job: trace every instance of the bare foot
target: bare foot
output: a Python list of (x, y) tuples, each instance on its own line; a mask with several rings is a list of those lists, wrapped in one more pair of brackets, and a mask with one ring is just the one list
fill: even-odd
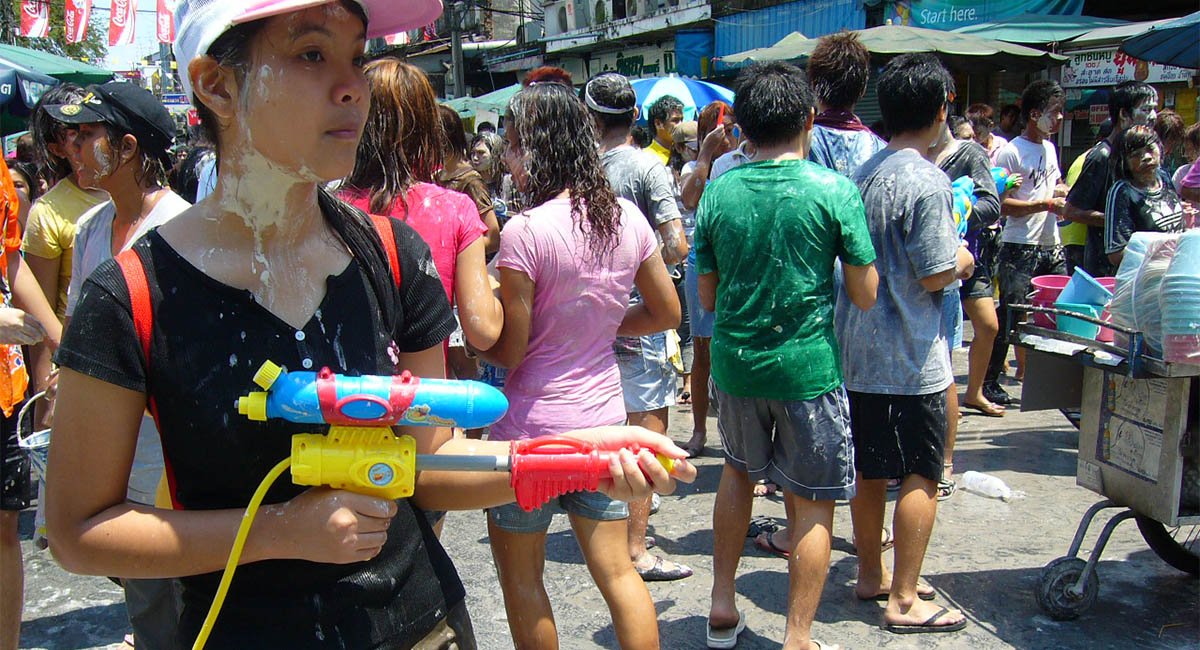
[(693, 458), (702, 456), (706, 443), (707, 435), (707, 431), (693, 431), (692, 436), (682, 447), (688, 454), (688, 458)]
[[(891, 582), (891, 576), (887, 575), (879, 584), (872, 585), (862, 581), (856, 582), (854, 591), (857, 598), (861, 600), (872, 600), (885, 601), (890, 594)], [(936, 595), (935, 590), (930, 586), (922, 582), (918, 582), (916, 590), (919, 600), (932, 600)]]
[(756, 483), (753, 488), (753, 495), (756, 497), (762, 497), (771, 495), (775, 493), (779, 490), (778, 486), (772, 482), (768, 481), (763, 481), (765, 482)]

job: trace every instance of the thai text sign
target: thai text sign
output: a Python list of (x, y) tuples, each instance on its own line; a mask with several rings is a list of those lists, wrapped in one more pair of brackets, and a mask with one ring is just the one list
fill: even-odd
[(1194, 72), (1190, 70), (1143, 61), (1119, 52), (1114, 48), (1083, 50), (1067, 53), (1071, 58), (1064, 68), (1062, 78), (1062, 87), (1081, 87), (1112, 86), (1128, 80), (1144, 81), (1148, 83), (1186, 82)]

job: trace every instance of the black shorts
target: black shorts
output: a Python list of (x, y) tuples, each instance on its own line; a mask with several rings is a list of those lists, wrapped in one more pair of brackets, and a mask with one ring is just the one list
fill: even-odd
[(945, 391), (922, 395), (890, 395), (848, 391), (852, 437), (855, 450), (855, 467), (864, 479), (880, 479), (903, 478), (913, 473), (933, 481), (941, 481), (943, 473), (944, 444), (947, 427)]
[[(34, 495), (35, 485), (31, 479), (30, 460), (25, 450), (20, 448), (17, 441), (17, 415), (20, 405), (15, 408), (12, 416), (3, 418), (0, 422), (0, 510), (18, 511), (30, 508)], [(25, 423), (27, 431), (22, 432), (23, 437), (31, 434), (32, 419), (27, 417)]]

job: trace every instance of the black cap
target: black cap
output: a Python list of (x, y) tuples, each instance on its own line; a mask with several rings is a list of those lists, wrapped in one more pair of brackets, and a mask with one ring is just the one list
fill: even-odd
[(55, 120), (70, 124), (84, 124), (101, 123), (110, 124), (135, 136), (141, 148), (146, 154), (169, 162), (171, 149), (175, 140), (175, 123), (167, 109), (148, 91), (129, 82), (109, 82), (104, 84), (88, 86), (84, 98), (70, 104), (46, 106), (48, 113)]

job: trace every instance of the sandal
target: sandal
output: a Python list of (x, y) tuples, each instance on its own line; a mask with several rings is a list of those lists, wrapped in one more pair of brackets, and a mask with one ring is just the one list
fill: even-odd
[[(894, 536), (890, 528), (884, 527), (882, 531), (881, 548), (881, 552), (885, 552), (894, 547), (895, 541)], [(856, 541), (852, 539), (853, 554), (857, 555)]]
[(654, 563), (648, 568), (644, 569), (640, 569), (635, 566), (635, 570), (643, 580), (647, 582), (654, 581), (670, 581), (682, 579), (689, 577), (693, 575), (693, 570), (683, 564), (673, 563), (675, 568), (669, 569), (664, 566), (666, 562), (662, 556), (654, 556)]
[(691, 404), (691, 392), (687, 390), (681, 390), (677, 397), (677, 405), (684, 405)]
[(959, 631), (966, 627), (967, 623), (965, 616), (962, 620), (955, 623), (938, 625), (937, 621), (951, 612), (950, 608), (942, 607), (937, 612), (922, 623), (916, 624), (883, 623), (882, 628), (890, 632), (898, 634), (931, 633), (945, 633)]
[(989, 401), (983, 404), (979, 404), (963, 401), (959, 403), (964, 409), (968, 409), (979, 413), (987, 417), (1001, 418), (1005, 416), (1006, 410), (1001, 406)]
[(751, 518), (747, 531), (747, 537), (751, 538), (755, 538), (764, 532), (774, 532), (782, 528), (780, 524), (770, 517), (760, 515)]
[(956, 491), (957, 487), (955, 481), (948, 479), (943, 479), (938, 482), (936, 495), (937, 501), (943, 501), (951, 497)]
[(786, 548), (778, 546), (774, 540), (775, 531), (768, 532), (764, 531), (757, 536), (754, 541), (755, 546), (763, 551), (785, 559), (790, 559), (790, 550)]

